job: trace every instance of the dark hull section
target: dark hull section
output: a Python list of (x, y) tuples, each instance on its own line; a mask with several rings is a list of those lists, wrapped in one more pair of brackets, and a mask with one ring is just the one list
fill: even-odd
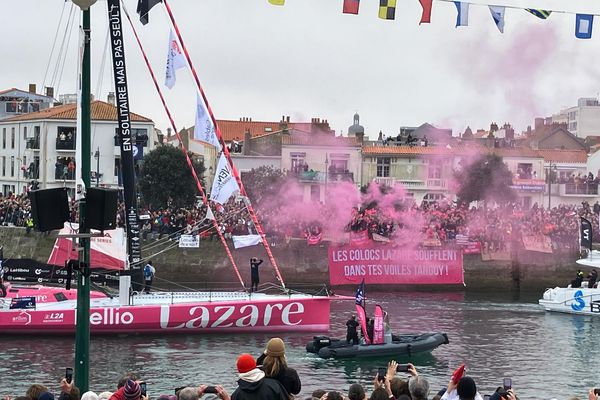
[(308, 343), (306, 347), (307, 351), (311, 353), (317, 354), (322, 358), (342, 358), (365, 357), (392, 356), (410, 356), (421, 353), (429, 352), (441, 345), (449, 343), (446, 333), (425, 333), (421, 334), (394, 335), (392, 343), (372, 345), (357, 345), (347, 344), (345, 340), (334, 339), (324, 336), (318, 336), (314, 337), (313, 341)]

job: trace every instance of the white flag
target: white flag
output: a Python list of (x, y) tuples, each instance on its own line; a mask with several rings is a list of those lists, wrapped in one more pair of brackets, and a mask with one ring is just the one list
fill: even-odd
[(206, 219), (211, 220), (215, 220), (215, 217), (211, 209), (212, 208), (207, 208), (207, 212), (205, 218)]
[(232, 173), (231, 168), (226, 159), (223, 153), (221, 153), (218, 164), (212, 187), (211, 189), (210, 200), (221, 204), (225, 204), (234, 192), (239, 191), (240, 189), (237, 182)]
[(232, 236), (233, 241), (234, 245), (234, 248), (238, 249), (239, 248), (251, 246), (259, 244), (262, 240), (260, 235), (240, 235), (238, 236)]
[(214, 125), (202, 98), (197, 94), (197, 104), (196, 117), (194, 129), (194, 139), (210, 144), (216, 147), (218, 151), (221, 151), (221, 146), (215, 132), (215, 129)]
[(169, 89), (173, 88), (176, 82), (176, 71), (186, 66), (185, 58), (174, 35), (171, 29), (169, 38), (169, 42), (166, 71), (165, 84)]

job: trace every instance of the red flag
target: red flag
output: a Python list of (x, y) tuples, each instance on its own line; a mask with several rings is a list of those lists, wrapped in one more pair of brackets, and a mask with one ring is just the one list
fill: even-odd
[(366, 344), (371, 344), (371, 341), (369, 337), (367, 332), (366, 315), (364, 307), (362, 305), (356, 304), (356, 310), (358, 318), (361, 328), (363, 336), (364, 339)]
[(374, 320), (373, 344), (384, 344), (384, 313), (382, 307), (379, 305), (375, 305)]
[(430, 23), (432, 6), (432, 0), (419, 0), (420, 3), (423, 9), (421, 18), (420, 23)]
[(354, 14), (358, 14), (359, 10), (359, 8), (360, 0), (344, 0), (343, 7), (343, 13)]

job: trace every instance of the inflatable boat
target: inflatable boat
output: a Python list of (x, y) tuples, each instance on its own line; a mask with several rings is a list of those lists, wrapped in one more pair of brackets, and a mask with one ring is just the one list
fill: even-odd
[(392, 342), (381, 344), (357, 344), (359, 345), (348, 344), (345, 340), (337, 339), (333, 339), (326, 336), (316, 336), (305, 346), (308, 352), (316, 354), (325, 359), (334, 358), (368, 357), (391, 356), (412, 356), (420, 353), (429, 352), (443, 344), (448, 344), (449, 341), (446, 333), (426, 333), (418, 334), (392, 335)]

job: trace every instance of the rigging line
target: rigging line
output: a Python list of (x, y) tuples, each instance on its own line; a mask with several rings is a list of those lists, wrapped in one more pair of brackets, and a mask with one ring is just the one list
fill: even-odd
[[(60, 75), (59, 76), (58, 81), (56, 84), (56, 93), (60, 92), (59, 91), (60, 85), (62, 81), (62, 78), (68, 54), (69, 46), (69, 42), (70, 44), (72, 34), (75, 29), (74, 30), (75, 22), (75, 18), (78, 13), (75, 13), (73, 18), (73, 22), (71, 24), (71, 28), (69, 31), (68, 37), (65, 48)], [(77, 29), (78, 31), (78, 26)]]
[[(192, 59), (184, 42), (180, 31), (167, 0), (163, 0), (164, 9), (178, 38), (180, 47), (181, 47), (187, 61), (187, 66), (192, 75), (196, 84), (198, 93), (202, 98), (212, 122), (218, 139), (222, 147), (222, 151), (226, 158), (231, 169), (232, 174), (236, 181), (242, 195), (247, 196), (245, 188), (238, 171), (234, 164), (215, 116), (209, 103), (192, 62)], [(285, 283), (282, 276), (267, 239), (250, 202), (248, 202), (248, 210), (256, 228), (271, 264), (275, 271), (278, 279), (283, 289), (285, 289)]]
[[(188, 166), (195, 181), (198, 190), (203, 200), (203, 203), (210, 207), (210, 204), (199, 178), (198, 177), (192, 161), (177, 129), (170, 110), (167, 105), (161, 89), (156, 78), (154, 71), (151, 66), (145, 51), (143, 47), (132, 20), (123, 1), (121, 1), (125, 13), (146, 64), (156, 90), (159, 96), (170, 123), (175, 133), (180, 145)], [(217, 220), (212, 220), (220, 239), (231, 262), (235, 272), (243, 288), (245, 288), (245, 285), (236, 264), (232, 253), (216, 221)]]
[[(515, 9), (522, 10), (533, 9), (538, 10), (542, 9), (553, 13), (568, 14), (574, 15), (577, 14), (585, 14), (590, 15), (599, 16), (600, 14), (596, 13), (586, 12), (577, 12), (562, 10), (557, 10), (541, 6), (537, 7), (532, 7), (509, 5), (502, 5), (498, 4), (484, 3), (465, 1), (464, 3), (471, 5), (480, 6), (484, 6), (503, 7), (509, 9)], [(451, 3), (455, 2), (455, 0), (435, 0), (437, 1)]]
[(62, 8), (60, 17), (56, 30), (52, 47), (46, 68), (44, 76), (42, 83), (42, 91), (45, 86), (48, 73), (55, 49), (61, 24), (63, 19), (64, 13), (67, 4), (66, 0), (63, 4), (63, 8)]
[(56, 78), (58, 73), (60, 60), (62, 58), (62, 54), (64, 50), (66, 37), (69, 29), (70, 22), (73, 16), (74, 10), (73, 2), (71, 4), (70, 12), (66, 22), (65, 28), (64, 30), (60, 48), (58, 53), (56, 59), (53, 72), (52, 77), (50, 81), (50, 86), (55, 87)]

